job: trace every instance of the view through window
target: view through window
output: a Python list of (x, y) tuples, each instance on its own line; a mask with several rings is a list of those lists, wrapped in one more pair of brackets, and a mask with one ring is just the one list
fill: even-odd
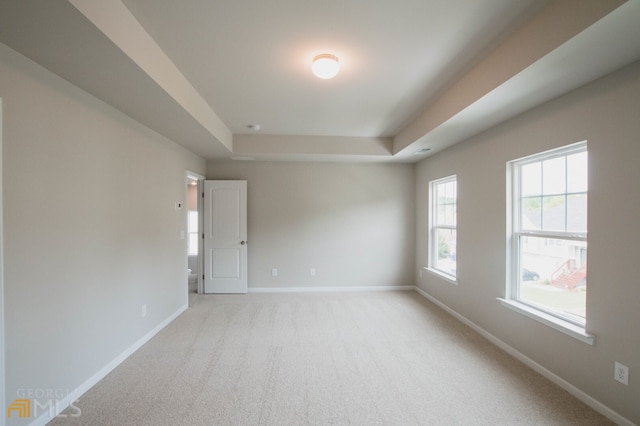
[(512, 279), (512, 298), (531, 306), (579, 325), (584, 325), (586, 316), (587, 274), (587, 209), (588, 167), (586, 142), (530, 157), (512, 163), (514, 180), (513, 214), (514, 266), (517, 276)]

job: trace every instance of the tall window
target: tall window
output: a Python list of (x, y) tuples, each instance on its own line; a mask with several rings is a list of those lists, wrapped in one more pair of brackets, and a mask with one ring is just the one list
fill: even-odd
[(586, 319), (587, 269), (587, 210), (588, 166), (586, 141), (512, 162), (512, 210), (512, 270), (510, 298), (538, 311), (584, 327)]
[(443, 274), (455, 279), (456, 275), (457, 205), (457, 180), (456, 175), (430, 182), (431, 211), (430, 216), (431, 220), (430, 225), (430, 251), (429, 268)]

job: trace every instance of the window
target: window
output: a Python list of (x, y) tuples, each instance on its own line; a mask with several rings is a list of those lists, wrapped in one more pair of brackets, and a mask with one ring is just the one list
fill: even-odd
[(512, 178), (511, 215), (511, 272), (509, 288), (509, 299), (525, 306), (531, 314), (559, 320), (557, 324), (570, 324), (584, 330), (586, 318), (587, 272), (587, 212), (588, 166), (586, 141), (529, 157), (509, 163)]
[(188, 221), (187, 225), (188, 239), (188, 255), (198, 255), (198, 241), (199, 243), (198, 234), (198, 211), (188, 211)]
[(429, 248), (430, 248), (429, 268), (439, 273), (444, 274), (449, 278), (455, 279), (456, 275), (456, 251), (457, 231), (456, 227), (457, 219), (457, 180), (456, 176), (449, 177), (430, 182), (430, 196), (431, 200)]

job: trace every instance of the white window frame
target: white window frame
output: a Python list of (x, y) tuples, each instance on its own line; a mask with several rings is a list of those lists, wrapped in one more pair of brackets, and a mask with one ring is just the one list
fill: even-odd
[[(437, 267), (437, 258), (439, 250), (438, 246), (439, 242), (437, 236), (437, 230), (442, 229), (452, 230), (456, 231), (456, 241), (457, 239), (457, 205), (458, 201), (457, 192), (457, 175), (452, 175), (447, 177), (442, 178), (429, 182), (429, 236), (428, 238), (429, 254), (427, 270), (453, 284), (457, 285), (457, 274), (442, 270)], [(456, 198), (455, 202), (456, 210), (456, 217), (454, 225), (437, 225), (437, 211), (438, 207), (437, 200), (437, 187), (451, 182), (456, 182)], [(457, 265), (457, 256), (456, 263)]]
[(587, 241), (587, 232), (581, 232), (530, 230), (523, 230), (520, 222), (521, 216), (521, 183), (520, 168), (524, 165), (566, 156), (587, 151), (587, 140), (578, 143), (536, 154), (523, 158), (511, 161), (508, 163), (508, 239), (510, 247), (508, 251), (509, 255), (507, 273), (507, 280), (506, 297), (500, 300), (503, 305), (533, 319), (589, 344), (595, 344), (595, 336), (586, 332), (586, 319), (583, 321), (575, 318), (527, 301), (520, 298), (520, 242), (522, 237), (530, 236), (534, 237), (559, 239), (571, 241)]

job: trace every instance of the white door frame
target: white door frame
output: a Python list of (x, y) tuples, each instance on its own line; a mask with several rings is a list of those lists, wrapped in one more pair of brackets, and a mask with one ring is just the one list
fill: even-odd
[[(197, 180), (198, 183), (197, 188), (197, 200), (198, 222), (198, 229), (200, 234), (202, 234), (204, 222), (203, 215), (203, 199), (202, 201), (203, 188), (205, 177), (192, 171), (187, 170), (185, 173), (185, 200), (187, 200), (188, 194), (187, 183), (192, 180)], [(197, 294), (203, 294), (203, 255), (202, 257), (203, 249), (203, 243), (202, 238), (199, 238), (197, 259), (198, 269), (196, 272), (197, 276)], [(187, 263), (188, 265), (188, 235), (185, 244), (185, 254)], [(185, 214), (186, 220), (188, 220), (188, 215)], [(185, 206), (188, 204), (185, 201)], [(187, 293), (188, 291), (188, 284), (187, 286)]]

